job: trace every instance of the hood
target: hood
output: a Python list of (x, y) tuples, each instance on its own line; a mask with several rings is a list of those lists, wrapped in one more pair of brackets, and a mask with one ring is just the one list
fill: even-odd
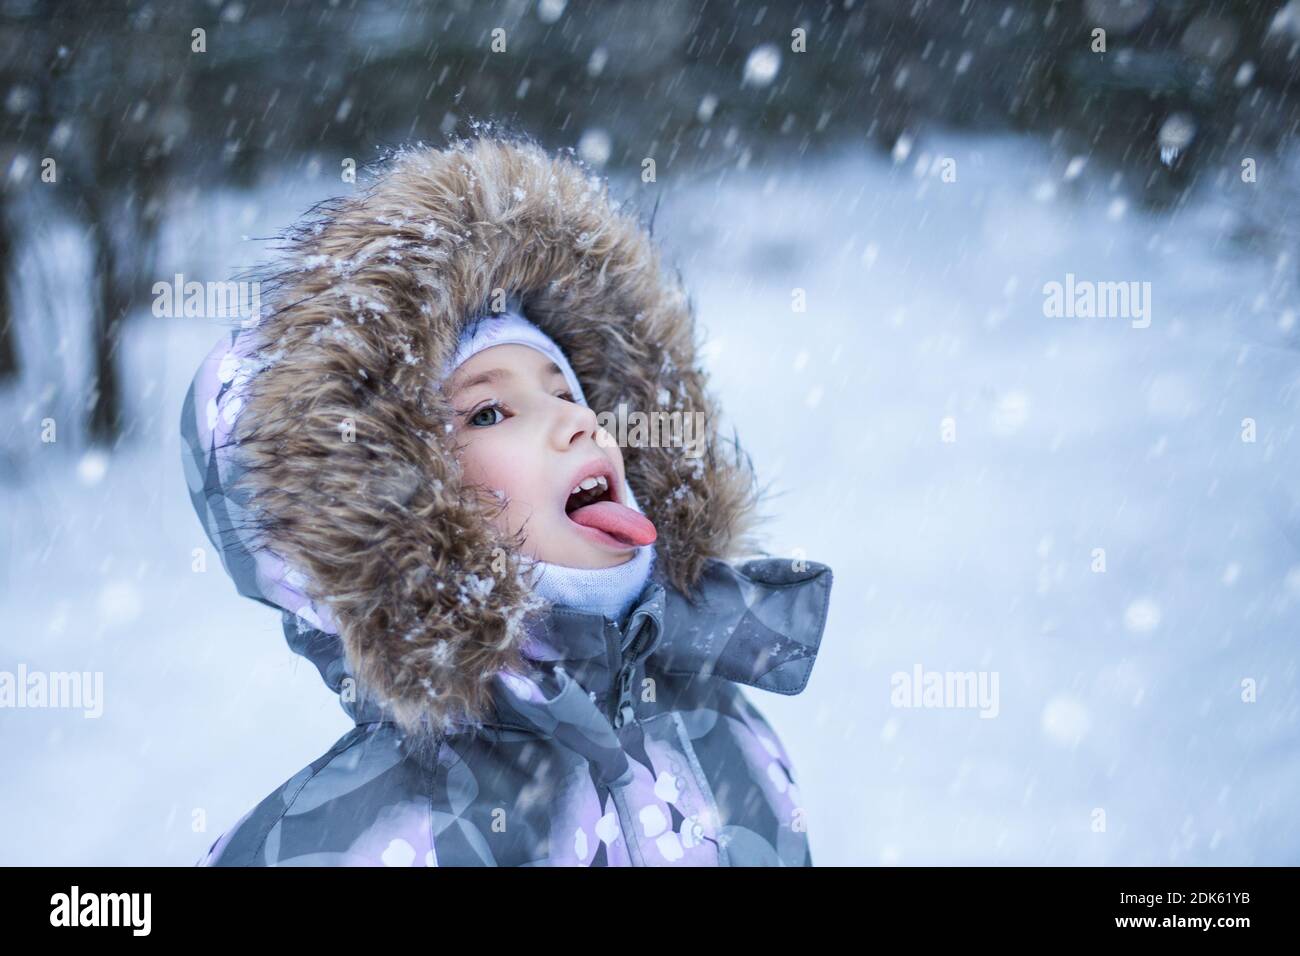
[(477, 496), (466, 487), (449, 440), (451, 409), (439, 390), (439, 377), (466, 321), (509, 296), (565, 351), (593, 410), (701, 414), (704, 428), (691, 442), (647, 441), (655, 434), (631, 429), (623, 449), (627, 480), (658, 531), (656, 573), (670, 589), (691, 598), (707, 563), (752, 552), (756, 482), (738, 444), (718, 437), (718, 412), (696, 354), (693, 307), (677, 273), (665, 271), (647, 227), (608, 195), (608, 186), (568, 154), (551, 155), (525, 137), (485, 134), (441, 148), (402, 149), (389, 158), (364, 191), (323, 203), (285, 236), (285, 255), (258, 278), (268, 311), (254, 326), (228, 331), (200, 366), (181, 410), (185, 469), (195, 510), (240, 594), (286, 611), (339, 642), (360, 696), (376, 699), (405, 731), (416, 733), (482, 720), (492, 707), (491, 683), (498, 672), (526, 674), (527, 617), (540, 606), (523, 578), (511, 541), (501, 540)]

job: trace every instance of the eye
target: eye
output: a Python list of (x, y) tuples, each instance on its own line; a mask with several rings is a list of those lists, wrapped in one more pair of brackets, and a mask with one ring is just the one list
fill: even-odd
[(468, 424), (474, 427), (487, 427), (496, 424), (506, 418), (498, 405), (491, 404), (477, 410), (468, 417)]
[(567, 389), (557, 393), (555, 396), (569, 402), (577, 402), (571, 391)]

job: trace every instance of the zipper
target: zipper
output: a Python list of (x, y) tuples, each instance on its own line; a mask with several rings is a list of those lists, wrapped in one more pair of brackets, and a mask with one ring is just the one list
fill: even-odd
[[(633, 696), (634, 678), (641, 657), (658, 638), (657, 621), (649, 615), (634, 616), (629, 622), (629, 629), (635, 619), (637, 629), (620, 651), (620, 664), (616, 678), (617, 692), (611, 723), (617, 734), (627, 725), (638, 725)], [(632, 867), (648, 865), (636, 835), (634, 817), (626, 799), (626, 794), (617, 786), (610, 786), (609, 790)], [(612, 625), (623, 637), (622, 631), (616, 625)]]
[(629, 722), (636, 723), (637, 719), (632, 701), (632, 682), (635, 671), (635, 663), (624, 665), (620, 670), (618, 677), (618, 684), (619, 694), (612, 724), (616, 730), (621, 728)]
[[(625, 725), (638, 723), (632, 697), (633, 678), (635, 674), (638, 631), (631, 642), (620, 650), (620, 666), (616, 677), (617, 695), (614, 706), (614, 711), (610, 718), (611, 724), (618, 734)], [(635, 833), (635, 818), (627, 804), (626, 796), (618, 786), (610, 785), (609, 790), (624, 842), (627, 849), (630, 864), (635, 867), (647, 865)]]
[(611, 722), (616, 731), (629, 723), (638, 723), (633, 700), (633, 681), (640, 655), (646, 642), (644, 636), (648, 630), (652, 630), (650, 618), (644, 616), (640, 618), (638, 628), (632, 639), (622, 651), (622, 664), (616, 677), (618, 694)]

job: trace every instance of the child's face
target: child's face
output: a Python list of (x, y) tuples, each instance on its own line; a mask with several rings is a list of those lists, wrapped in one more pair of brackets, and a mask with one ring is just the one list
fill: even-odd
[(623, 460), (616, 442), (600, 428), (593, 410), (574, 401), (561, 370), (545, 354), (527, 346), (507, 343), (482, 350), (460, 366), (444, 386), (454, 411), (454, 432), (459, 458), (469, 484), (503, 494), (508, 504), (497, 519), (502, 531), (511, 536), (522, 528), (526, 536), (523, 551), (531, 557), (557, 565), (579, 568), (604, 568), (622, 564), (633, 556), (634, 546), (610, 534), (572, 521), (566, 512), (603, 492), (601, 484), (571, 499), (571, 491), (585, 479), (597, 475), (607, 480), (607, 498), (625, 505)]

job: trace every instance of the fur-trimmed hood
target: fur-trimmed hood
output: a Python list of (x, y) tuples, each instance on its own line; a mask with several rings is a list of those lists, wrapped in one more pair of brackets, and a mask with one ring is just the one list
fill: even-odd
[(485, 134), (441, 148), (402, 149), (384, 163), (365, 190), (327, 202), (288, 233), (287, 257), (263, 275), (261, 295), (272, 307), (255, 326), (226, 334), (196, 373), (182, 415), (187, 476), (196, 510), (241, 594), (292, 612), (322, 631), (339, 635), (361, 694), (379, 697), (404, 731), (417, 732), (482, 719), (491, 705), (488, 682), (499, 671), (524, 672), (525, 616), (537, 607), (512, 553), (463, 479), (447, 437), (452, 411), (438, 388), (438, 372), (454, 350), (463, 323), (503, 297), (518, 296), (524, 310), (566, 353), (595, 411), (703, 413), (704, 435), (699, 446), (630, 444), (623, 449), (628, 481), (658, 531), (656, 576), (689, 597), (707, 562), (754, 550), (749, 538), (757, 492), (746, 458), (717, 434), (718, 411), (698, 363), (691, 302), (677, 273), (667, 272), (646, 226), (608, 195), (608, 186), (569, 154), (551, 155), (527, 138)]

